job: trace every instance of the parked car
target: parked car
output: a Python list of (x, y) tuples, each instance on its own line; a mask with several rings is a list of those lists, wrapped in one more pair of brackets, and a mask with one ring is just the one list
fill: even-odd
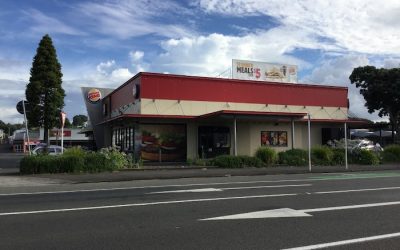
[(364, 139), (359, 142), (359, 143), (352, 147), (354, 148), (351, 149), (362, 149), (370, 151), (380, 152), (384, 150), (383, 149), (380, 145), (379, 143), (374, 144), (372, 141), (365, 139)]
[[(62, 147), (57, 145), (49, 145), (47, 149), (49, 155), (57, 155), (61, 154), (62, 150)], [(45, 150), (46, 144), (37, 146), (33, 149), (32, 154), (35, 155), (40, 154), (45, 152)]]

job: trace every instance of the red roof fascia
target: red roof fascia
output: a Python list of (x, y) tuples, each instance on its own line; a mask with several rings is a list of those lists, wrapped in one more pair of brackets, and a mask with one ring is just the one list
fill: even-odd
[[(370, 124), (371, 122), (363, 120), (344, 119), (311, 119), (311, 122), (316, 122), (333, 123), (341, 123), (358, 124)], [(309, 120), (305, 119), (300, 120), (303, 122), (307, 122)]]
[(104, 121), (98, 124), (103, 124), (116, 120), (124, 118), (152, 118), (171, 119), (192, 119), (197, 117), (195, 116), (176, 115), (164, 115), (146, 114), (123, 114), (125, 115), (120, 115)]
[(232, 115), (240, 115), (259, 116), (282, 116), (299, 117), (303, 117), (308, 114), (306, 113), (299, 113), (279, 112), (271, 112), (251, 111), (244, 111), (226, 110), (222, 110), (218, 111), (202, 115), (198, 116), (198, 118), (203, 118), (221, 115), (225, 114)]

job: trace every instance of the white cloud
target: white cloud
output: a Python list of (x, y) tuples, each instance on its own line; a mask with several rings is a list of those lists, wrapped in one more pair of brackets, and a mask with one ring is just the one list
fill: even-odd
[(320, 66), (315, 68), (310, 75), (307, 76), (302, 79), (303, 82), (310, 82), (316, 84), (325, 84), (330, 85), (343, 86), (348, 87), (349, 91), (348, 96), (350, 103), (350, 112), (357, 117), (370, 119), (375, 121), (384, 120), (388, 119), (379, 117), (377, 113), (369, 114), (365, 105), (365, 101), (363, 97), (359, 92), (359, 90), (354, 85), (350, 83), (349, 77), (355, 67), (364, 66), (372, 63), (370, 61), (365, 55), (346, 55), (339, 57), (323, 61)]
[(178, 37), (190, 34), (185, 27), (179, 24), (169, 23), (163, 23), (156, 20), (162, 12), (163, 17), (177, 15), (190, 15), (189, 11), (173, 1), (139, 0), (114, 0), (101, 3), (88, 2), (80, 4), (76, 10), (89, 20), (87, 24), (91, 25), (96, 28), (95, 31), (104, 34), (109, 35), (123, 39), (151, 34), (155, 34), (167, 37)]
[(227, 15), (241, 16), (252, 15), (264, 15), (272, 17), (279, 23), (279, 27), (290, 27), (298, 30), (307, 36), (311, 36), (320, 37), (319, 43), (331, 46), (337, 50), (345, 52), (349, 51), (374, 54), (400, 54), (400, 35), (398, 31), (400, 27), (400, 2), (395, 0), (378, 1), (372, 0), (356, 0), (350, 1), (346, 0), (326, 1), (304, 0), (300, 1), (290, 0), (271, 1), (255, 0), (250, 1), (244, 0), (201, 0), (197, 3), (203, 10), (209, 13), (215, 13)]
[(142, 51), (133, 51), (129, 52), (129, 55), (132, 61), (132, 62), (136, 62), (142, 60), (144, 55), (144, 52)]
[(214, 33), (206, 36), (190, 37), (186, 37), (179, 39), (170, 39), (162, 42), (161, 45), (164, 51), (154, 59), (150, 65), (151, 69), (158, 72), (167, 72), (194, 75), (216, 76), (230, 68), (232, 59), (244, 59), (283, 63), (297, 64), (302, 68), (310, 67), (309, 63), (288, 54), (298, 47), (308, 47), (312, 43), (312, 39), (305, 37), (299, 32), (293, 30), (289, 32), (278, 29), (273, 29), (267, 32), (261, 32), (254, 34), (250, 34), (243, 36), (230, 36)]
[(53, 17), (46, 15), (40, 11), (35, 9), (31, 9), (22, 12), (30, 19), (35, 23), (31, 26), (31, 30), (36, 33), (38, 34), (49, 33), (57, 33), (71, 35), (85, 35), (86, 33), (79, 30), (70, 26), (63, 22)]
[(115, 60), (108, 60), (110, 61), (102, 62), (96, 66), (96, 69), (99, 73), (107, 75), (108, 74), (116, 67), (115, 62)]

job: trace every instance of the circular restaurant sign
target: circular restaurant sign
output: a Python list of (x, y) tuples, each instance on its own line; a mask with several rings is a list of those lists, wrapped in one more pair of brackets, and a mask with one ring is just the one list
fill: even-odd
[(101, 98), (101, 92), (97, 89), (90, 89), (87, 94), (87, 98), (89, 102), (94, 103), (98, 102)]

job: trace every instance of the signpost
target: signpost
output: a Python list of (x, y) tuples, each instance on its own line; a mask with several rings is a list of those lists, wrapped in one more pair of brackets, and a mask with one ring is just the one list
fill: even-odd
[(64, 128), (66, 116), (66, 113), (62, 111), (61, 111), (60, 115), (61, 125), (61, 152), (63, 155), (63, 144), (64, 132)]
[[(19, 113), (24, 115), (24, 118), (26, 133), (28, 145), (28, 149), (29, 155), (31, 155), (30, 142), (28, 126), (27, 120), (26, 113), (29, 109), (29, 103), (24, 100), (18, 102), (16, 108)], [(25, 138), (24, 140), (23, 147), (25, 147)]]

